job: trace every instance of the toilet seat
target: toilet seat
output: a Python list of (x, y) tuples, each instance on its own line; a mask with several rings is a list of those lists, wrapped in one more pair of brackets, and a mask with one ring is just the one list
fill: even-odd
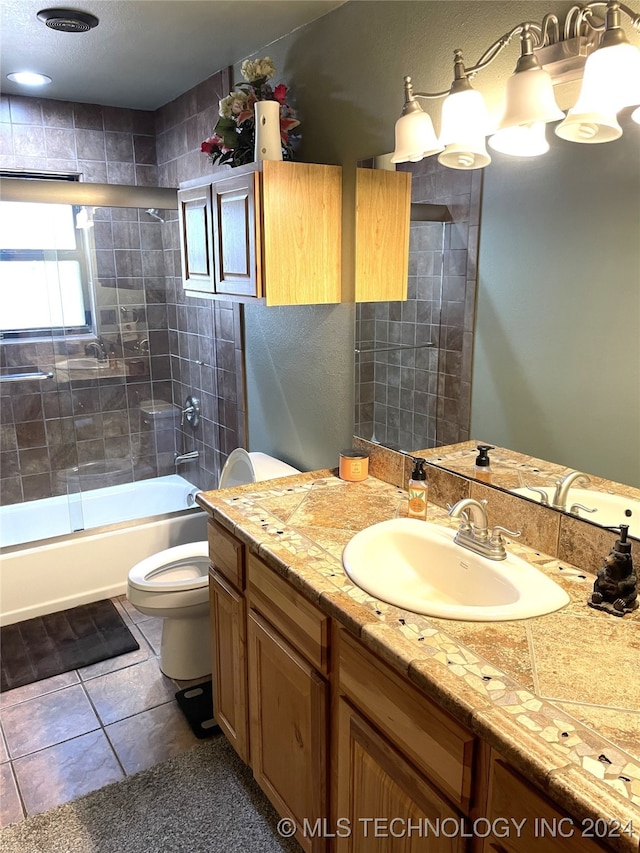
[(129, 571), (129, 586), (142, 591), (162, 593), (178, 592), (199, 589), (208, 586), (208, 568), (209, 564), (208, 543), (206, 540), (168, 549), (157, 553), (141, 561)]

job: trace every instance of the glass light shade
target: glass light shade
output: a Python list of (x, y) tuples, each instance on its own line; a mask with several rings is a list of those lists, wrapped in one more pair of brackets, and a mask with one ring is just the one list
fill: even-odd
[(521, 125), (507, 128), (500, 130), (489, 139), (489, 146), (499, 152), (512, 156), (530, 157), (542, 155), (548, 151), (550, 147), (546, 139), (545, 131), (546, 131), (545, 123), (540, 122), (527, 126)]
[(444, 149), (437, 160), (446, 167), (463, 170), (481, 168), (489, 164), (491, 159), (486, 149), (485, 138), (488, 131), (488, 116), (483, 97), (478, 91), (467, 89), (467, 90), (446, 96), (442, 108), (442, 129), (439, 143)]
[(582, 112), (602, 111), (606, 113), (617, 112), (625, 107), (640, 104), (640, 50), (628, 42), (599, 48), (586, 59), (583, 83), (575, 110), (580, 106)]
[(420, 109), (403, 115), (395, 124), (395, 150), (391, 159), (392, 164), (410, 161), (415, 162), (442, 150), (435, 133), (432, 121), (428, 114)]
[(520, 125), (531, 125), (535, 123), (545, 123), (564, 119), (564, 114), (556, 104), (551, 77), (542, 67), (514, 73), (508, 80), (506, 86), (506, 101), (504, 114), (498, 126), (499, 130)]
[(617, 121), (615, 113), (609, 108), (608, 113), (598, 112), (577, 112), (575, 106), (567, 115), (564, 121), (556, 127), (555, 132), (558, 136), (568, 141), (593, 144), (609, 142), (619, 138), (622, 134), (622, 129)]

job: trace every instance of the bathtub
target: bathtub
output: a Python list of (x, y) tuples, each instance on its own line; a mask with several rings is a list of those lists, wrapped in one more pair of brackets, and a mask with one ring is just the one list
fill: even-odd
[[(78, 496), (51, 498), (0, 508), (0, 531), (7, 544), (0, 551), (0, 626), (82, 604), (126, 593), (128, 570), (137, 562), (161, 550), (189, 542), (206, 539), (206, 514), (194, 505), (194, 495), (198, 490), (177, 474), (136, 483), (103, 488)], [(18, 544), (29, 532), (31, 538), (35, 529), (38, 536), (38, 543)]]

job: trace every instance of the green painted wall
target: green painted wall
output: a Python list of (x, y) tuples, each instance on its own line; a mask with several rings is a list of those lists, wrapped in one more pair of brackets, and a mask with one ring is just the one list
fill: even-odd
[[(472, 434), (629, 483), (631, 464), (640, 466), (638, 352), (630, 326), (640, 321), (638, 255), (632, 251), (638, 224), (638, 158), (640, 127), (634, 124), (623, 144), (635, 145), (636, 157), (613, 153), (618, 143), (601, 146), (571, 146), (565, 159), (555, 154), (536, 162), (513, 165), (507, 178), (499, 168), (487, 169), (481, 234), (477, 347), (474, 358)], [(402, 77), (411, 74), (416, 90), (441, 90), (450, 86), (453, 49), (463, 48), (468, 64), (473, 64), (493, 41), (520, 21), (539, 20), (550, 10), (562, 17), (571, 3), (509, 2), (420, 2), (352, 0), (335, 11), (256, 53), (273, 57), (280, 78), (290, 86), (303, 126), (302, 160), (342, 165), (345, 173), (345, 217), (352, 217), (352, 181), (356, 161), (394, 148), (393, 128), (402, 106)], [(250, 389), (270, 387), (278, 376), (281, 405), (268, 404), (252, 391), (249, 407), (249, 448), (274, 453), (301, 467), (335, 464), (339, 449), (349, 442), (353, 424), (353, 307), (345, 306), (275, 309), (256, 307), (246, 312), (247, 354)], [(500, 112), (502, 86), (516, 64), (518, 40), (475, 80), (495, 116)], [(595, 182), (619, 156), (629, 170), (622, 195), (600, 193)], [(599, 265), (605, 233), (624, 234), (625, 248), (604, 271)], [(568, 411), (599, 412), (590, 430), (576, 430), (576, 417), (559, 418), (563, 403)], [(557, 88), (560, 105), (567, 108), (576, 98), (575, 83)], [(438, 130), (440, 101), (426, 102)], [(614, 401), (632, 414), (618, 422), (612, 408)], [(531, 355), (541, 349), (548, 353), (545, 363), (535, 367)], [(636, 45), (640, 39), (627, 25), (626, 32)], [(604, 352), (612, 352), (610, 366), (605, 369)], [(520, 196), (534, 192), (528, 206)], [(580, 409), (573, 399), (580, 388)], [(560, 331), (557, 316), (566, 316)], [(593, 336), (602, 335), (600, 348)], [(526, 254), (526, 275), (521, 259)]]

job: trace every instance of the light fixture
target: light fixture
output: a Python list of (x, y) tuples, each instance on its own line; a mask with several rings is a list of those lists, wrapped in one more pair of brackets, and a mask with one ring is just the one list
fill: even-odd
[(616, 113), (625, 107), (640, 103), (640, 51), (629, 43), (620, 26), (620, 3), (610, 2), (606, 7), (605, 30), (598, 47), (586, 60), (582, 85), (578, 100), (565, 119), (556, 129), (557, 135), (569, 141), (587, 143), (603, 143), (619, 138), (622, 134), (622, 130), (616, 119)]
[(30, 71), (20, 71), (7, 74), (7, 78), (11, 81), (22, 85), (34, 87), (45, 85), (51, 83), (52, 79), (46, 75)]
[(472, 88), (464, 64), (461, 51), (457, 49), (454, 53), (454, 80), (450, 90), (442, 105), (442, 125), (440, 143), (444, 150), (438, 155), (438, 162), (451, 168), (464, 170), (484, 167), (490, 163), (491, 159), (486, 149), (485, 138), (488, 131), (488, 114), (482, 94)]
[[(492, 44), (474, 66), (465, 69), (460, 49), (455, 51), (454, 81), (450, 91), (434, 93), (406, 91), (411, 78), (405, 78), (405, 103), (402, 117), (396, 125), (396, 148), (391, 162), (421, 159), (418, 144), (408, 144), (403, 131), (412, 127), (409, 116), (426, 115), (417, 103), (417, 98), (443, 98), (439, 162), (454, 169), (471, 169), (485, 167), (491, 159), (486, 150), (484, 138), (488, 132), (488, 121), (481, 94), (471, 87), (471, 81), (499, 55), (515, 36), (520, 36), (520, 55), (514, 72), (507, 82), (504, 111), (496, 132), (488, 142), (495, 151), (518, 156), (536, 156), (549, 150), (545, 129), (546, 124), (561, 121), (555, 131), (560, 137), (575, 142), (606, 142), (617, 138), (623, 133), (615, 115), (622, 109), (640, 104), (640, 51), (628, 42), (620, 24), (622, 14), (627, 16), (635, 28), (640, 30), (640, 16), (616, 0), (596, 1), (583, 6), (574, 6), (568, 11), (562, 31), (556, 15), (546, 14), (541, 23), (527, 22), (519, 24)], [(579, 79), (585, 73), (580, 97), (566, 117), (555, 101), (554, 84)], [(425, 147), (424, 157), (438, 152), (431, 133), (431, 145)], [(630, 117), (640, 125), (639, 106)], [(598, 17), (597, 10), (606, 5), (604, 19)], [(421, 117), (419, 122), (426, 127), (427, 123)]]
[(395, 128), (395, 150), (390, 162), (396, 163), (410, 161), (415, 162), (442, 150), (435, 133), (430, 116), (424, 112), (413, 95), (413, 89), (411, 77), (405, 77), (404, 81), (405, 95), (405, 101), (401, 118), (397, 120)]

